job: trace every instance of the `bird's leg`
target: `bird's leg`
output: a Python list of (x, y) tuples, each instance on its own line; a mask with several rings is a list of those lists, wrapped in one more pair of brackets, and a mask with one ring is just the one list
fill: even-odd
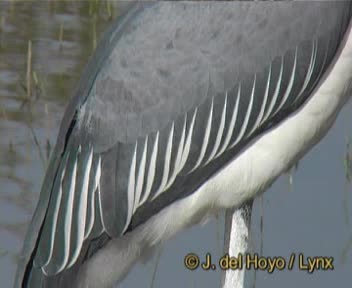
[[(224, 249), (225, 253), (228, 253), (230, 257), (239, 257), (239, 252), (243, 255), (247, 254), (248, 248), (251, 213), (252, 210), (253, 200), (250, 200), (238, 209), (230, 209), (226, 210), (225, 217), (225, 226)], [(222, 288), (240, 288), (244, 287), (245, 273), (245, 269), (227, 269), (223, 271), (222, 278)]]

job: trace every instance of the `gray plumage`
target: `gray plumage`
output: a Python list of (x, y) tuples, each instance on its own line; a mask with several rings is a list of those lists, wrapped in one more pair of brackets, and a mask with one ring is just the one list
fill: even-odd
[(126, 14), (108, 31), (86, 69), (63, 119), (58, 138), (45, 178), (38, 205), (26, 239), (21, 262), (18, 269), (16, 287), (51, 287), (71, 267), (76, 268), (111, 238), (118, 237), (136, 228), (168, 205), (191, 194), (239, 153), (251, 140), (287, 117), (306, 101), (331, 62), (350, 20), (352, 4), (348, 1), (331, 2), (239, 3), (139, 3), (131, 6)]

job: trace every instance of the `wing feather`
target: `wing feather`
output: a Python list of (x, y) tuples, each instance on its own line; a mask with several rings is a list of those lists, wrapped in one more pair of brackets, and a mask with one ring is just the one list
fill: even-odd
[[(43, 275), (30, 274), (28, 279), (35, 279), (58, 274), (76, 264), (85, 252), (83, 248), (104, 237), (117, 237), (144, 222), (166, 206), (192, 193), (241, 151), (249, 141), (282, 120), (305, 102), (332, 60), (344, 29), (348, 23), (338, 26), (342, 8), (336, 9), (333, 26), (312, 19), (312, 32), (304, 31), (303, 36), (297, 30), (299, 21), (291, 22), (285, 26), (292, 35), (290, 44), (281, 42), (285, 29), (270, 31), (275, 48), (271, 50), (271, 44), (264, 41), (269, 33), (266, 26), (257, 35), (263, 42), (262, 48), (255, 47), (247, 53), (243, 49), (254, 40), (249, 37), (242, 41), (235, 42), (244, 32), (229, 15), (227, 26), (236, 28), (223, 30), (234, 31), (230, 38), (220, 29), (219, 36), (227, 43), (226, 50), (221, 50), (221, 45), (208, 45), (213, 39), (208, 38), (213, 29), (208, 18), (201, 13), (204, 33), (199, 32), (198, 39), (209, 51), (199, 49), (198, 41), (189, 41), (194, 32), (186, 25), (177, 34), (191, 46), (185, 50), (169, 32), (165, 35), (161, 32), (157, 41), (141, 49), (146, 64), (138, 58), (140, 54), (135, 51), (125, 50), (125, 43), (144, 44), (148, 39), (137, 31), (146, 24), (152, 31), (159, 22), (150, 20), (153, 5), (146, 12), (145, 17), (125, 34), (119, 29), (106, 38), (102, 52), (111, 55), (98, 58), (98, 67), (92, 75), (85, 76), (82, 86), (77, 93), (83, 93), (82, 99), (77, 98), (70, 107), (69, 118), (66, 122), (54, 156), (53, 172), (48, 173), (47, 183), (50, 197), (42, 201), (45, 207), (38, 214), (40, 225), (35, 223), (37, 235), (31, 237), (26, 261), (34, 259), (32, 271), (42, 271)], [(179, 8), (176, 4), (160, 4), (153, 6), (175, 17)], [(280, 13), (276, 9), (269, 21), (275, 24), (282, 12), (291, 15), (291, 11), (283, 9)], [(315, 4), (328, 16), (329, 4)], [(170, 73), (155, 73), (164, 69), (161, 64), (172, 67)], [(294, 60), (283, 63), (287, 53), (294, 53)], [(219, 7), (212, 6), (209, 12), (214, 18)], [(137, 65), (124, 65), (125, 61), (138, 64), (138, 73), (132, 69)], [(311, 8), (305, 15), (306, 19), (316, 10)], [(297, 8), (293, 13), (298, 17), (303, 10)], [(306, 43), (311, 50), (306, 53), (302, 48)], [(198, 60), (194, 67), (187, 57)], [(237, 9), (233, 9), (234, 15), (241, 16)], [(173, 5), (173, 9), (164, 10), (167, 5)], [(184, 25), (175, 20), (172, 25)], [(120, 25), (128, 25), (132, 18)], [(209, 86), (215, 89), (209, 94)], [(157, 74), (160, 78), (151, 80)], [(191, 80), (184, 76), (191, 75)]]
[(285, 92), (281, 101), (281, 102), (278, 107), (273, 114), (274, 115), (279, 111), (280, 111), (285, 104), (291, 93), (295, 78), (297, 62), (297, 55), (298, 47), (296, 47), (294, 57), (294, 62), (291, 74), (290, 79)]
[(145, 139), (142, 157), (139, 167), (138, 173), (137, 182), (135, 189), (136, 189), (135, 194), (133, 209), (133, 214), (139, 205), (143, 187), (144, 182), (144, 178), (146, 167), (147, 148), (148, 146), (148, 134), (145, 138)]
[(62, 182), (65, 175), (66, 165), (68, 154), (67, 152), (63, 158), (60, 164), (59, 168), (59, 172), (55, 180), (53, 188), (53, 196), (50, 200), (49, 206), (47, 214), (39, 243), (36, 256), (34, 260), (34, 267), (42, 267), (48, 264), (50, 260), (53, 251), (55, 231), (56, 231), (57, 222), (60, 206), (62, 195)]
[(161, 182), (158, 189), (154, 195), (153, 194), (153, 199), (154, 199), (162, 193), (168, 181), (169, 177), (170, 167), (171, 163), (170, 163), (173, 145), (174, 126), (174, 122), (173, 122), (170, 129), (168, 138), (167, 143), (167, 145), (165, 153), (165, 159), (163, 167), (162, 178)]
[(135, 176), (136, 172), (136, 164), (137, 146), (137, 142), (136, 142), (132, 160), (131, 162), (129, 175), (128, 186), (127, 195), (128, 199), (127, 212), (127, 216), (125, 225), (123, 230), (124, 232), (127, 228), (129, 224), (132, 217), (134, 201), (135, 197), (135, 185), (136, 181)]
[(142, 205), (147, 200), (150, 195), (155, 176), (156, 166), (157, 155), (158, 151), (159, 137), (159, 130), (156, 135), (153, 147), (150, 164), (149, 165), (148, 175), (147, 179), (146, 186), (144, 193), (140, 202), (139, 205)]
[(167, 190), (173, 183), (180, 170), (182, 169), (181, 164), (182, 157), (184, 150), (184, 145), (186, 129), (187, 119), (187, 114), (185, 115), (184, 124), (182, 130), (181, 138), (178, 144), (177, 151), (176, 159), (174, 161), (174, 168), (172, 173), (167, 183), (164, 188), (164, 190)]
[(190, 126), (187, 135), (184, 150), (183, 150), (181, 162), (180, 167), (181, 167), (179, 171), (180, 172), (182, 170), (186, 163), (188, 159), (190, 151), (192, 138), (193, 133), (194, 129), (195, 120), (197, 115), (197, 108), (196, 108), (193, 113), (193, 114)]
[(70, 252), (72, 215), (73, 209), (73, 202), (75, 194), (75, 190), (77, 169), (77, 164), (78, 148), (77, 148), (70, 151), (68, 158), (65, 176), (63, 180), (62, 190), (64, 191), (61, 199), (60, 206), (54, 240), (54, 249), (48, 264), (42, 267), (42, 270), (45, 275), (52, 275), (61, 272), (66, 267)]
[(86, 239), (90, 236), (94, 223), (95, 219), (95, 193), (98, 185), (98, 181), (99, 181), (96, 176), (98, 171), (99, 159), (99, 158), (95, 156), (95, 158), (93, 155), (92, 163), (92, 167), (90, 170), (89, 180), (88, 191), (87, 207), (86, 222), (84, 236), (85, 240)]
[(310, 61), (308, 70), (307, 71), (306, 76), (304, 80), (304, 82), (300, 91), (294, 102), (296, 103), (300, 101), (301, 100), (301, 96), (306, 89), (308, 85), (311, 80), (311, 78), (316, 61), (317, 49), (317, 40), (315, 39), (313, 40), (312, 41), (312, 49)]
[(212, 151), (208, 159), (205, 163), (205, 165), (209, 163), (213, 159), (215, 155), (218, 151), (221, 142), (222, 136), (223, 138), (223, 133), (225, 125), (226, 116), (227, 102), (227, 95), (226, 93), (223, 107), (223, 109), (221, 114), (221, 118), (217, 134), (214, 146), (213, 147)]
[(266, 112), (264, 117), (263, 118), (263, 122), (267, 121), (270, 115), (272, 115), (273, 110), (278, 98), (280, 90), (281, 85), (282, 85), (283, 67), (283, 57), (280, 57), (280, 69), (279, 76), (276, 83), (276, 87), (274, 93), (267, 111)]
[(81, 153), (81, 158), (78, 162), (78, 169), (77, 169), (80, 173), (79, 177), (77, 177), (76, 189), (74, 203), (72, 219), (71, 226), (71, 242), (70, 253), (68, 263), (66, 267), (67, 269), (71, 267), (75, 264), (80, 254), (84, 239), (85, 235), (85, 230), (88, 223), (86, 223), (88, 219), (87, 217), (88, 203), (88, 198), (89, 178), (92, 165), (93, 153), (92, 147), (83, 147), (83, 151)]
[(99, 191), (99, 185), (101, 170), (101, 158), (94, 155), (93, 147), (90, 144), (83, 148), (79, 145), (77, 148), (65, 153), (59, 167), (59, 172), (57, 175), (53, 189), (55, 197), (51, 198), (47, 214), (34, 260), (34, 266), (41, 269), (44, 275), (48, 276), (55, 275), (66, 269), (68, 269), (76, 263), (81, 253), (83, 244), (85, 239), (97, 237), (105, 230), (102, 215), (102, 209)]
[(252, 130), (248, 133), (251, 134), (254, 132), (255, 128), (256, 129), (261, 125), (263, 120), (264, 114), (268, 99), (270, 82), (271, 80), (271, 69), (272, 65), (270, 62), (269, 66), (268, 73), (265, 90), (262, 103), (261, 106), (261, 108), (256, 121), (252, 128)]
[(212, 126), (213, 113), (214, 103), (214, 99), (212, 98), (208, 117), (205, 131), (204, 136), (202, 140), (202, 143), (200, 153), (198, 157), (198, 159), (196, 163), (192, 169), (191, 172), (197, 169), (201, 164), (204, 158), (206, 150), (207, 150), (210, 134)]
[(239, 105), (241, 94), (241, 85), (239, 84), (237, 89), (237, 93), (236, 102), (232, 114), (229, 127), (227, 132), (225, 140), (222, 147), (217, 155), (217, 157), (223, 154), (228, 147), (230, 142), (233, 135), (233, 132), (235, 128), (238, 114)]
[(256, 84), (256, 74), (254, 77), (251, 95), (250, 97), (250, 101), (248, 105), (246, 114), (243, 122), (241, 126), (241, 129), (239, 133), (235, 139), (235, 141), (231, 144), (229, 148), (231, 148), (241, 141), (244, 136), (248, 126), (249, 120), (252, 110), (253, 105), (255, 88)]

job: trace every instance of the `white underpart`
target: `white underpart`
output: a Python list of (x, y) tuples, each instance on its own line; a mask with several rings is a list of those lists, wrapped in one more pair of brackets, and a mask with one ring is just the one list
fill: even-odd
[[(151, 218), (144, 224), (122, 237), (112, 240), (83, 265), (77, 278), (78, 283), (77, 287), (109, 287), (123, 276), (146, 248), (170, 237), (179, 231), (198, 222), (216, 209), (239, 207), (247, 200), (264, 191), (274, 180), (295, 163), (315, 144), (324, 136), (335, 120), (338, 113), (351, 95), (350, 89), (352, 78), (352, 36), (349, 29), (348, 39), (340, 56), (330, 69), (309, 100), (295, 113), (278, 125), (255, 139), (245, 148), (241, 154), (206, 182), (193, 194), (170, 205)], [(103, 271), (98, 267), (105, 267)]]

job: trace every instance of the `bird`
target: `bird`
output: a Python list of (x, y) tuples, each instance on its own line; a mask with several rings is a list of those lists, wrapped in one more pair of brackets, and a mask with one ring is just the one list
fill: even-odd
[(46, 172), (37, 206), (24, 241), (15, 280), (15, 288), (50, 287), (110, 287), (120, 282), (130, 269), (145, 253), (182, 230), (200, 222), (221, 210), (238, 207), (267, 190), (281, 174), (288, 170), (312, 148), (327, 132), (351, 94), (352, 62), (352, 42), (351, 29), (352, 1), (285, 2), (263, 1), (152, 2), (138, 1), (129, 4), (122, 16), (117, 19), (103, 37), (83, 73), (62, 120), (56, 144)]

